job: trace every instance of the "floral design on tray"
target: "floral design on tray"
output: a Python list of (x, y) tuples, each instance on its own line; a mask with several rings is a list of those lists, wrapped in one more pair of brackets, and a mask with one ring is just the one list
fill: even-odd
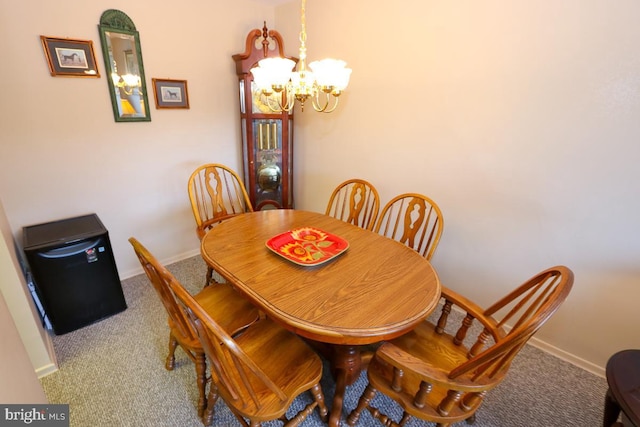
[(330, 233), (311, 227), (300, 227), (275, 236), (266, 242), (267, 247), (277, 254), (297, 264), (309, 266), (314, 265), (318, 265), (330, 260), (342, 253), (348, 248), (348, 242), (341, 238)]

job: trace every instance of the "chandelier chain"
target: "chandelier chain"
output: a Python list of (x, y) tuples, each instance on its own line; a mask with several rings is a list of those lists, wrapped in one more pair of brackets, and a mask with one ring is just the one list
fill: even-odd
[(302, 0), (301, 7), (301, 27), (300, 40), (303, 44), (306, 40), (306, 0)]
[(300, 71), (305, 71), (306, 65), (306, 41), (307, 37), (306, 28), (306, 0), (302, 0), (301, 5), (301, 31), (299, 36), (300, 46), (299, 51), (300, 61), (300, 65), (299, 67)]

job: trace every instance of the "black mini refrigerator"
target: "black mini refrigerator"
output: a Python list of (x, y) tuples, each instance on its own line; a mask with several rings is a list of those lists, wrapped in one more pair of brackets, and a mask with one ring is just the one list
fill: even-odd
[(29, 226), (23, 228), (23, 247), (34, 281), (36, 293), (51, 324), (54, 333), (60, 335), (80, 328), (120, 312), (127, 308), (107, 231), (97, 215), (92, 214), (62, 220)]

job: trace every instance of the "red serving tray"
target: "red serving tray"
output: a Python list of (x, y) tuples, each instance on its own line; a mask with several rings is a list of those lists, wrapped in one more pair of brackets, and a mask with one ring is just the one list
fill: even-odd
[(325, 231), (311, 227), (300, 227), (277, 235), (267, 240), (266, 245), (269, 249), (278, 255), (294, 263), (304, 266), (314, 266), (322, 264), (336, 257), (348, 249), (349, 245), (347, 241), (339, 237)]

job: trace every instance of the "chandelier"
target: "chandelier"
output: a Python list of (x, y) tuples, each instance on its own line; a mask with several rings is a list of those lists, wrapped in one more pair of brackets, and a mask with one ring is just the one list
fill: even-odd
[(274, 112), (292, 111), (296, 100), (300, 103), (303, 112), (305, 103), (309, 98), (315, 111), (329, 113), (335, 110), (338, 105), (338, 98), (347, 86), (352, 70), (346, 67), (346, 63), (342, 60), (328, 59), (311, 62), (307, 70), (306, 59), (306, 0), (302, 0), (301, 11), (301, 25), (298, 70), (293, 72), (296, 62), (287, 58), (271, 57), (260, 60), (257, 66), (250, 70), (265, 104)]

